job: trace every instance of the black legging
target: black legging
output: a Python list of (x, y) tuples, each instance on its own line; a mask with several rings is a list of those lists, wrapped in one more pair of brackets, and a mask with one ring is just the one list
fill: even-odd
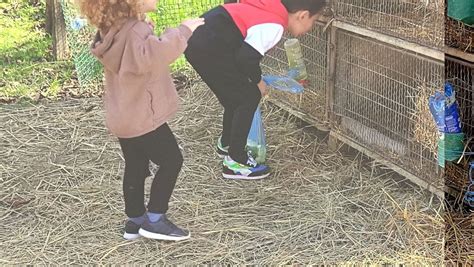
[(144, 214), (146, 210), (144, 204), (144, 189), (145, 179), (149, 174), (149, 160), (160, 166), (156, 174), (152, 183), (150, 195), (150, 199), (148, 203), (148, 211), (155, 213), (165, 213), (168, 209), (168, 203), (175, 186), (176, 180), (182, 167), (183, 159), (175, 138), (167, 124), (164, 124), (157, 129), (140, 137), (130, 138), (119, 138), (119, 140), (125, 160), (125, 170), (123, 184), (123, 188), (125, 203), (125, 211), (128, 217), (138, 217)]
[(238, 162), (246, 164), (248, 157), (245, 148), (253, 117), (261, 99), (261, 94), (256, 84), (252, 83), (240, 73), (231, 55), (219, 55), (214, 58), (197, 56), (200, 53), (194, 53), (189, 49), (186, 54), (186, 58), (217, 97), (219, 101), (224, 108), (222, 136), (222, 141), (223, 145), (229, 145), (229, 154), (232, 159)]

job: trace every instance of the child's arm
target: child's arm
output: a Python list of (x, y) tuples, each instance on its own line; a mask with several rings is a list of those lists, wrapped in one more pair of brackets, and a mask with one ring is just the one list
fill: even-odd
[(149, 35), (146, 39), (142, 39), (134, 43), (132, 51), (136, 60), (137, 64), (131, 71), (139, 72), (147, 72), (165, 65), (168, 66), (183, 54), (187, 46), (187, 42), (195, 29), (204, 23), (203, 19), (192, 19), (183, 22), (179, 27), (166, 30), (161, 36)]
[(180, 25), (178, 28), (168, 29), (160, 36), (150, 35), (144, 40), (141, 40), (134, 49), (134, 53), (137, 58), (138, 67), (137, 72), (147, 72), (164, 65), (168, 66), (173, 62), (183, 53), (186, 48), (188, 40), (192, 34), (191, 30), (184, 25)]
[(276, 45), (280, 41), (284, 31), (284, 29), (281, 25), (272, 23), (267, 23), (254, 26), (248, 30), (246, 38), (237, 52), (236, 56), (236, 60), (242, 72), (246, 74), (252, 82), (258, 84), (261, 80), (262, 72), (260, 66), (260, 62), (267, 51)]

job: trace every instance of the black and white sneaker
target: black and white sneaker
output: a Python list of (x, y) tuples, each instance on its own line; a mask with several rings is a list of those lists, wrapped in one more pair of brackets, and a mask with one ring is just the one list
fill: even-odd
[(127, 240), (132, 240), (136, 239), (140, 237), (139, 231), (140, 227), (141, 226), (137, 224), (130, 220), (128, 220), (125, 225), (123, 238), (124, 237)]
[(189, 231), (181, 229), (170, 221), (167, 219), (166, 215), (162, 215), (160, 219), (156, 222), (150, 222), (148, 218), (139, 230), (139, 234), (144, 237), (152, 239), (160, 240), (175, 241), (179, 241), (184, 240), (190, 238), (190, 234)]

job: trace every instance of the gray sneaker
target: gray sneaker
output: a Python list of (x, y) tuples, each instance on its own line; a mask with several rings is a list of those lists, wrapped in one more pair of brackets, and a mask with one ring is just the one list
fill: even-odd
[(150, 222), (148, 218), (138, 231), (140, 235), (146, 238), (161, 240), (174, 241), (179, 241), (184, 240), (190, 238), (190, 234), (189, 231), (181, 229), (170, 221), (167, 219), (166, 215), (162, 215), (160, 219), (156, 222)]
[(140, 237), (139, 233), (140, 225), (137, 224), (130, 220), (128, 220), (125, 225), (123, 238), (124, 237), (127, 240), (132, 240), (136, 239)]

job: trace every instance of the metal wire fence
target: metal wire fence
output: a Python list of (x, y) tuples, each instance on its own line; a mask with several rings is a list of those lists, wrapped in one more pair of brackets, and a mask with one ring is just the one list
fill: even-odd
[[(281, 92), (275, 90), (271, 92), (272, 99), (279, 102), (296, 111), (309, 117), (322, 122), (326, 121), (326, 94), (327, 72), (327, 33), (323, 31), (323, 25), (318, 25), (309, 33), (300, 38), (302, 51), (308, 74), (309, 84), (305, 89), (303, 94), (297, 95)], [(281, 42), (268, 53), (263, 62), (263, 66), (264, 72), (275, 74), (285, 74), (288, 70), (288, 63), (283, 43), (289, 38), (286, 35)]]
[[(470, 139), (474, 137), (474, 63), (471, 63), (450, 57), (447, 57), (445, 63), (445, 69), (446, 81), (450, 83), (454, 86), (456, 93), (456, 98), (459, 105), (463, 132), (467, 138), (466, 143), (466, 152), (469, 153), (474, 152), (474, 140)], [(468, 162), (474, 158), (474, 157), (466, 155), (460, 164), (448, 164), (446, 174), (446, 181), (448, 185), (458, 189), (463, 189), (466, 185), (468, 181)]]
[(425, 45), (442, 47), (444, 43), (444, 15), (445, 5), (444, 0), (332, 0), (332, 8), (337, 19), (380, 32), (398, 37)]
[(342, 30), (337, 30), (336, 63), (336, 82), (335, 86), (333, 111), (340, 119), (332, 122), (334, 129), (355, 140), (360, 144), (413, 173), (439, 188), (443, 187), (443, 181), (438, 170), (436, 158), (437, 136), (437, 129), (428, 107), (428, 97), (437, 90), (441, 91), (443, 87), (444, 69), (443, 63), (373, 40)]
[(62, 1), (62, 8), (66, 25), (67, 39), (62, 42), (67, 42), (75, 68), (79, 84), (83, 87), (95, 86), (101, 83), (102, 77), (102, 67), (96, 58), (94, 58), (90, 51), (90, 47), (95, 33), (95, 29), (87, 24), (86, 20), (80, 16), (77, 10), (70, 1)]

